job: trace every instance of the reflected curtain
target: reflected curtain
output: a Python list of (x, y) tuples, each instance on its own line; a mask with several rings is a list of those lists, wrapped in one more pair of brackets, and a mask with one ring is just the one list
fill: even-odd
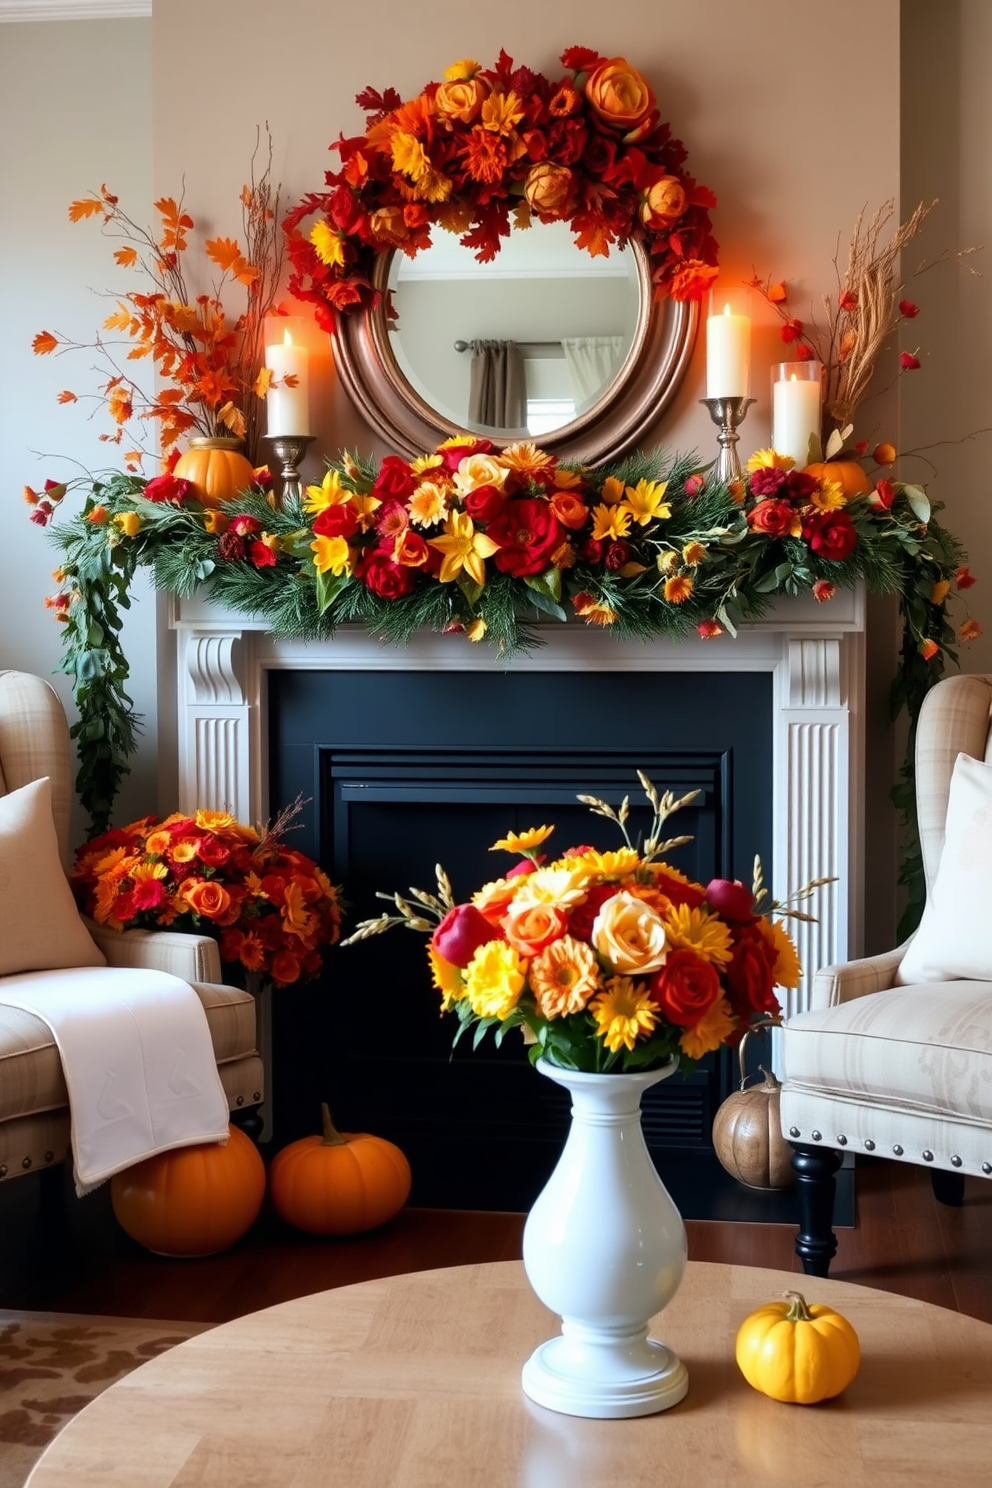
[(524, 361), (520, 348), (514, 341), (476, 340), (471, 343), (473, 354), (470, 369), (469, 421), (474, 426), (484, 426), (508, 432), (526, 428), (526, 395)]
[(627, 340), (623, 335), (562, 338), (562, 342), (577, 413), (581, 413), (598, 398), (612, 380), (619, 366)]

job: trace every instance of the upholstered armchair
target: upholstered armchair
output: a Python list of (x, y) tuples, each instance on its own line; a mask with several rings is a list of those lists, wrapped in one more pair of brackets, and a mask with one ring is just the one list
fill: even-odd
[[(180, 933), (137, 931), (118, 933), (85, 921), (86, 927), (110, 966), (164, 971), (191, 983), (203, 1004), (223, 1088), (234, 1119), (252, 1130), (252, 1117), (263, 1096), (263, 1066), (256, 1047), (255, 999), (246, 992), (223, 984), (217, 944), (212, 938)], [(58, 1050), (48, 1025), (28, 1011), (3, 1004), (3, 979), (0, 975), (0, 1181), (59, 1164), (67, 1155), (71, 1138), (68, 1097)], [(0, 671), (0, 797), (47, 776), (51, 782), (52, 806), (64, 868), (68, 862), (70, 809), (72, 796), (72, 751), (67, 722), (57, 695), (47, 682), (20, 671)], [(44, 914), (44, 894), (39, 885), (39, 913)], [(0, 924), (0, 937), (14, 932)]]
[(824, 1276), (837, 1249), (831, 1225), (835, 1176), (845, 1151), (929, 1167), (937, 1199), (948, 1204), (962, 1202), (965, 1176), (992, 1177), (992, 677), (959, 675), (940, 681), (924, 699), (915, 746), (918, 816), (928, 900), (919, 930), (903, 947), (886, 954), (820, 970), (813, 980), (811, 1009), (787, 1020), (782, 1033), (784, 1079), (781, 1096), (782, 1131), (793, 1145), (801, 1223), (795, 1247), (807, 1273)]

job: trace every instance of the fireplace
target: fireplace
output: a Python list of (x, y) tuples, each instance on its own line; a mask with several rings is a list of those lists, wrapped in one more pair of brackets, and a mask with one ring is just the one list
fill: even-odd
[[(777, 897), (813, 876), (837, 875), (838, 883), (819, 895), (817, 924), (800, 926), (799, 949), (806, 967), (846, 958), (860, 949), (863, 614), (862, 595), (849, 592), (827, 606), (793, 600), (734, 639), (624, 645), (579, 625), (544, 626), (545, 646), (508, 664), (459, 637), (420, 636), (405, 650), (384, 647), (362, 632), (348, 630), (323, 643), (280, 641), (196, 598), (182, 601), (173, 619), (180, 638), (180, 804), (227, 807), (244, 819), (261, 820), (299, 794), (310, 799), (297, 843), (345, 881), (358, 918), (378, 911), (373, 890), (429, 886), (438, 856), (463, 894), (499, 870), (485, 847), (508, 829), (554, 820), (558, 851), (574, 839), (615, 846), (612, 829), (573, 804), (578, 791), (636, 800), (638, 766), (664, 788), (702, 791), (697, 805), (672, 825), (698, 840), (673, 861), (694, 876), (750, 875), (752, 852), (760, 851)], [(450, 1027), (439, 1019), (420, 937), (398, 931), (330, 956), (327, 982), (275, 998), (269, 1060), (275, 1134), (280, 1142), (314, 1127), (313, 1099), (330, 1092), (340, 1120), (384, 1132), (406, 1130), (405, 1145), (428, 1151), (447, 1133), (440, 1166), (461, 1175), (456, 1204), (526, 1206), (525, 1194), (493, 1200), (479, 1153), (488, 1141), (505, 1171), (520, 1171), (525, 1189), (559, 1152), (568, 1110), (556, 1087), (533, 1079), (519, 1047), (450, 1056)], [(693, 1149), (707, 1142), (712, 1110), (733, 1077), (723, 1053), (687, 1080), (665, 1081), (647, 1114), (648, 1144)], [(428, 1183), (419, 1201), (446, 1202)], [(802, 989), (790, 997), (788, 1012), (804, 1005)], [(292, 1022), (311, 1031), (305, 1041), (291, 1035)]]

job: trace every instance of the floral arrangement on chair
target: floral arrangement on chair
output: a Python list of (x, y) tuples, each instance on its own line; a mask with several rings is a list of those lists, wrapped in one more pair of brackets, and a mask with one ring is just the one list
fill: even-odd
[(162, 820), (148, 817), (96, 837), (79, 849), (70, 879), (80, 910), (100, 925), (116, 930), (166, 928), (210, 935), (218, 940), (221, 959), (280, 987), (315, 977), (321, 970), (324, 948), (338, 941), (342, 907), (337, 889), (313, 861), (281, 841), (292, 810), (263, 834), (222, 812), (198, 811), (191, 816), (177, 812)]
[(795, 907), (829, 879), (814, 880), (784, 904), (768, 902), (757, 859), (752, 889), (735, 879), (696, 884), (660, 858), (691, 838), (661, 839), (665, 821), (699, 794), (660, 794), (645, 774), (637, 772), (653, 814), (645, 840), (631, 841), (628, 798), (616, 809), (594, 796), (577, 798), (620, 828), (626, 845), (610, 852), (576, 845), (548, 864), (539, 850), (555, 829), (544, 826), (500, 839), (491, 850), (517, 855), (515, 866), (458, 904), (443, 868), (437, 868), (437, 893), (382, 894), (400, 913), (363, 921), (342, 945), (351, 945), (399, 925), (431, 935), (427, 957), (444, 1012), (453, 1011), (458, 1019), (455, 1043), (473, 1026), (475, 1047), (491, 1027), (498, 1045), (512, 1028), (521, 1028), (533, 1063), (542, 1057), (564, 1068), (597, 1073), (659, 1068), (677, 1055), (686, 1066), (725, 1044), (736, 1044), (757, 1021), (781, 1014), (775, 986), (797, 987), (801, 972), (794, 942), (773, 916), (810, 918)]
[[(366, 133), (331, 144), (341, 157), (341, 170), (325, 174), (327, 191), (308, 194), (286, 219), (294, 296), (314, 304), (319, 324), (332, 331), (337, 313), (379, 302), (372, 272), (378, 255), (396, 248), (411, 257), (430, 244), (433, 225), (454, 233), (483, 263), (493, 260), (512, 227), (526, 228), (532, 219), (569, 222), (578, 247), (599, 256), (637, 236), (650, 256), (657, 298), (699, 299), (716, 275), (717, 250), (708, 215), (717, 198), (685, 171), (686, 150), (661, 120), (654, 93), (642, 74), (622, 57), (605, 58), (587, 47), (570, 47), (560, 57), (567, 74), (553, 79), (513, 61), (504, 50), (489, 70), (470, 58), (458, 62), (406, 103), (394, 89), (365, 89), (355, 101), (367, 111)], [(300, 224), (317, 217), (305, 236)]]

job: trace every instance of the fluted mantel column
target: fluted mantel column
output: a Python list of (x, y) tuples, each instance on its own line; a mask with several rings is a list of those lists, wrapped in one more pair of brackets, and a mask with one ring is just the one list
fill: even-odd
[(251, 648), (251, 638), (240, 629), (189, 630), (185, 635), (185, 649), (180, 668), (181, 695), (179, 713), (180, 761), (180, 810), (191, 811), (200, 808), (232, 812), (239, 820), (250, 822), (254, 819), (251, 784), (252, 774), (249, 703), (241, 672)]

